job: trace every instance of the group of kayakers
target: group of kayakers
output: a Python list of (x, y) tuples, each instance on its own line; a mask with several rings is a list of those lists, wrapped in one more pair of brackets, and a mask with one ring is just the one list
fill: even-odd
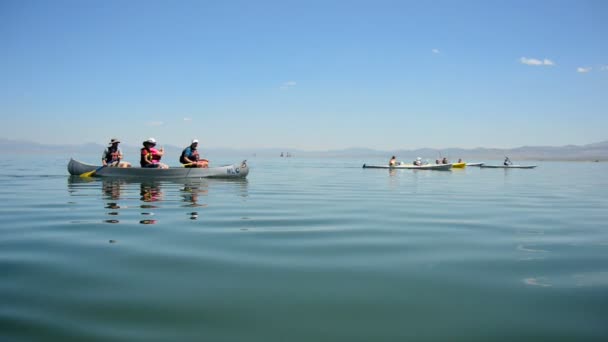
[[(159, 162), (164, 154), (164, 148), (155, 149), (157, 142), (153, 137), (143, 141), (143, 148), (140, 149), (140, 166), (143, 168), (160, 168), (165, 169), (170, 167), (166, 164)], [(102, 166), (126, 168), (133, 166), (128, 162), (122, 161), (123, 157), (122, 151), (119, 147), (120, 141), (114, 137), (109, 143), (102, 155)], [(179, 159), (180, 163), (185, 167), (200, 168), (207, 168), (209, 163), (207, 159), (202, 159), (197, 149), (199, 141), (193, 138), (190, 145), (184, 148)]]
[[(422, 158), (418, 157), (412, 162), (413, 165), (420, 166), (424, 165), (429, 164), (428, 161), (424, 162), (423, 163)], [(436, 159), (435, 163), (438, 165), (445, 164), (450, 164), (449, 160), (445, 157), (444, 157), (440, 160), (441, 159)], [(392, 156), (389, 162), (389, 166), (394, 166), (398, 165), (396, 158), (396, 156)], [(513, 164), (509, 157), (505, 157), (504, 163), (504, 166), (509, 166)], [(458, 159), (458, 163), (462, 163), (462, 159)]]
[[(412, 163), (413, 165), (420, 166), (424, 165), (429, 164), (428, 161), (423, 161), (421, 157), (417, 157)], [(449, 160), (445, 157), (441, 159), (442, 160), (438, 159), (434, 162), (438, 165), (443, 164), (450, 164)], [(396, 156), (392, 156), (389, 162), (389, 166), (394, 166), (398, 165), (396, 158)], [(462, 159), (458, 159), (458, 163), (462, 163)]]

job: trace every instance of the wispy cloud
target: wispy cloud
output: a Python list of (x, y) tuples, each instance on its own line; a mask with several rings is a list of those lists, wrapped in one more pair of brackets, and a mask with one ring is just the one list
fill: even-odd
[(546, 59), (546, 58), (542, 60), (533, 58), (520, 57), (520, 63), (532, 66), (554, 66), (555, 64), (552, 60)]
[(285, 90), (291, 89), (292, 88), (296, 86), (296, 82), (294, 81), (286, 81), (288, 82), (284, 82), (280, 87), (280, 89)]
[(591, 71), (593, 69), (590, 67), (578, 67), (577, 70), (577, 72), (582, 73), (587, 73)]
[(192, 121), (192, 118), (188, 117), (184, 117), (183, 120), (184, 121)]
[(146, 125), (151, 126), (161, 126), (165, 123), (161, 121), (151, 121), (146, 123), (148, 124)]
[(431, 53), (438, 54), (440, 53), (440, 50), (435, 48), (431, 50), (433, 52)]
[(603, 71), (608, 71), (608, 65), (602, 65), (601, 67), (600, 65), (600, 70)]

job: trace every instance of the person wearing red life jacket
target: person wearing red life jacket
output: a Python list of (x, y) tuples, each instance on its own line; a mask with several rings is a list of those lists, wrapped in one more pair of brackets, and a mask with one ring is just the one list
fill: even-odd
[(164, 154), (163, 148), (157, 149), (155, 148), (156, 144), (156, 140), (154, 138), (150, 138), (143, 142), (144, 147), (140, 150), (141, 152), (140, 164), (142, 168), (161, 168), (165, 169), (169, 166), (160, 162), (161, 159)]

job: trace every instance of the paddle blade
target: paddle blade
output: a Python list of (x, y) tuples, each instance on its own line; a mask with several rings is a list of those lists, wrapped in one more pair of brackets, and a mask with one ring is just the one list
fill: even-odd
[(92, 177), (95, 174), (97, 170), (92, 170), (94, 171), (90, 171), (82, 174), (79, 176), (82, 178)]
[(104, 166), (102, 166), (94, 170), (87, 172), (84, 173), (79, 176), (82, 178), (86, 178), (94, 176), (97, 171), (101, 170)]

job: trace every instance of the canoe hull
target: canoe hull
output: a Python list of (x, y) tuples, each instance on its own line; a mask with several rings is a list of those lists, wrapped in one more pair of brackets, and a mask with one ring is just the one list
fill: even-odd
[(429, 170), (433, 170), (446, 171), (451, 170), (453, 164), (431, 164), (423, 165), (419, 166), (411, 164), (401, 164), (393, 166), (383, 165), (370, 165), (364, 164), (362, 168), (383, 169), (406, 169)]
[(510, 166), (502, 165), (482, 165), (479, 167), (484, 168), (491, 168), (510, 169), (532, 169), (538, 166), (534, 165), (508, 165)]
[(485, 164), (481, 162), (477, 162), (479, 163), (466, 163), (466, 166), (469, 167), (480, 167)]
[(468, 165), (466, 163), (462, 162), (460, 163), (453, 163), (452, 166), (454, 168), (464, 168)]
[[(188, 168), (178, 167), (165, 169), (151, 168), (136, 168), (138, 167), (127, 168), (105, 167), (96, 172), (94, 176), (103, 177), (130, 178), (176, 179), (181, 178), (243, 178), (247, 176), (249, 172), (249, 168), (245, 160), (242, 163), (208, 168)], [(84, 163), (71, 159), (68, 165), (68, 172), (72, 175), (80, 175), (84, 173), (96, 170), (99, 166)]]

